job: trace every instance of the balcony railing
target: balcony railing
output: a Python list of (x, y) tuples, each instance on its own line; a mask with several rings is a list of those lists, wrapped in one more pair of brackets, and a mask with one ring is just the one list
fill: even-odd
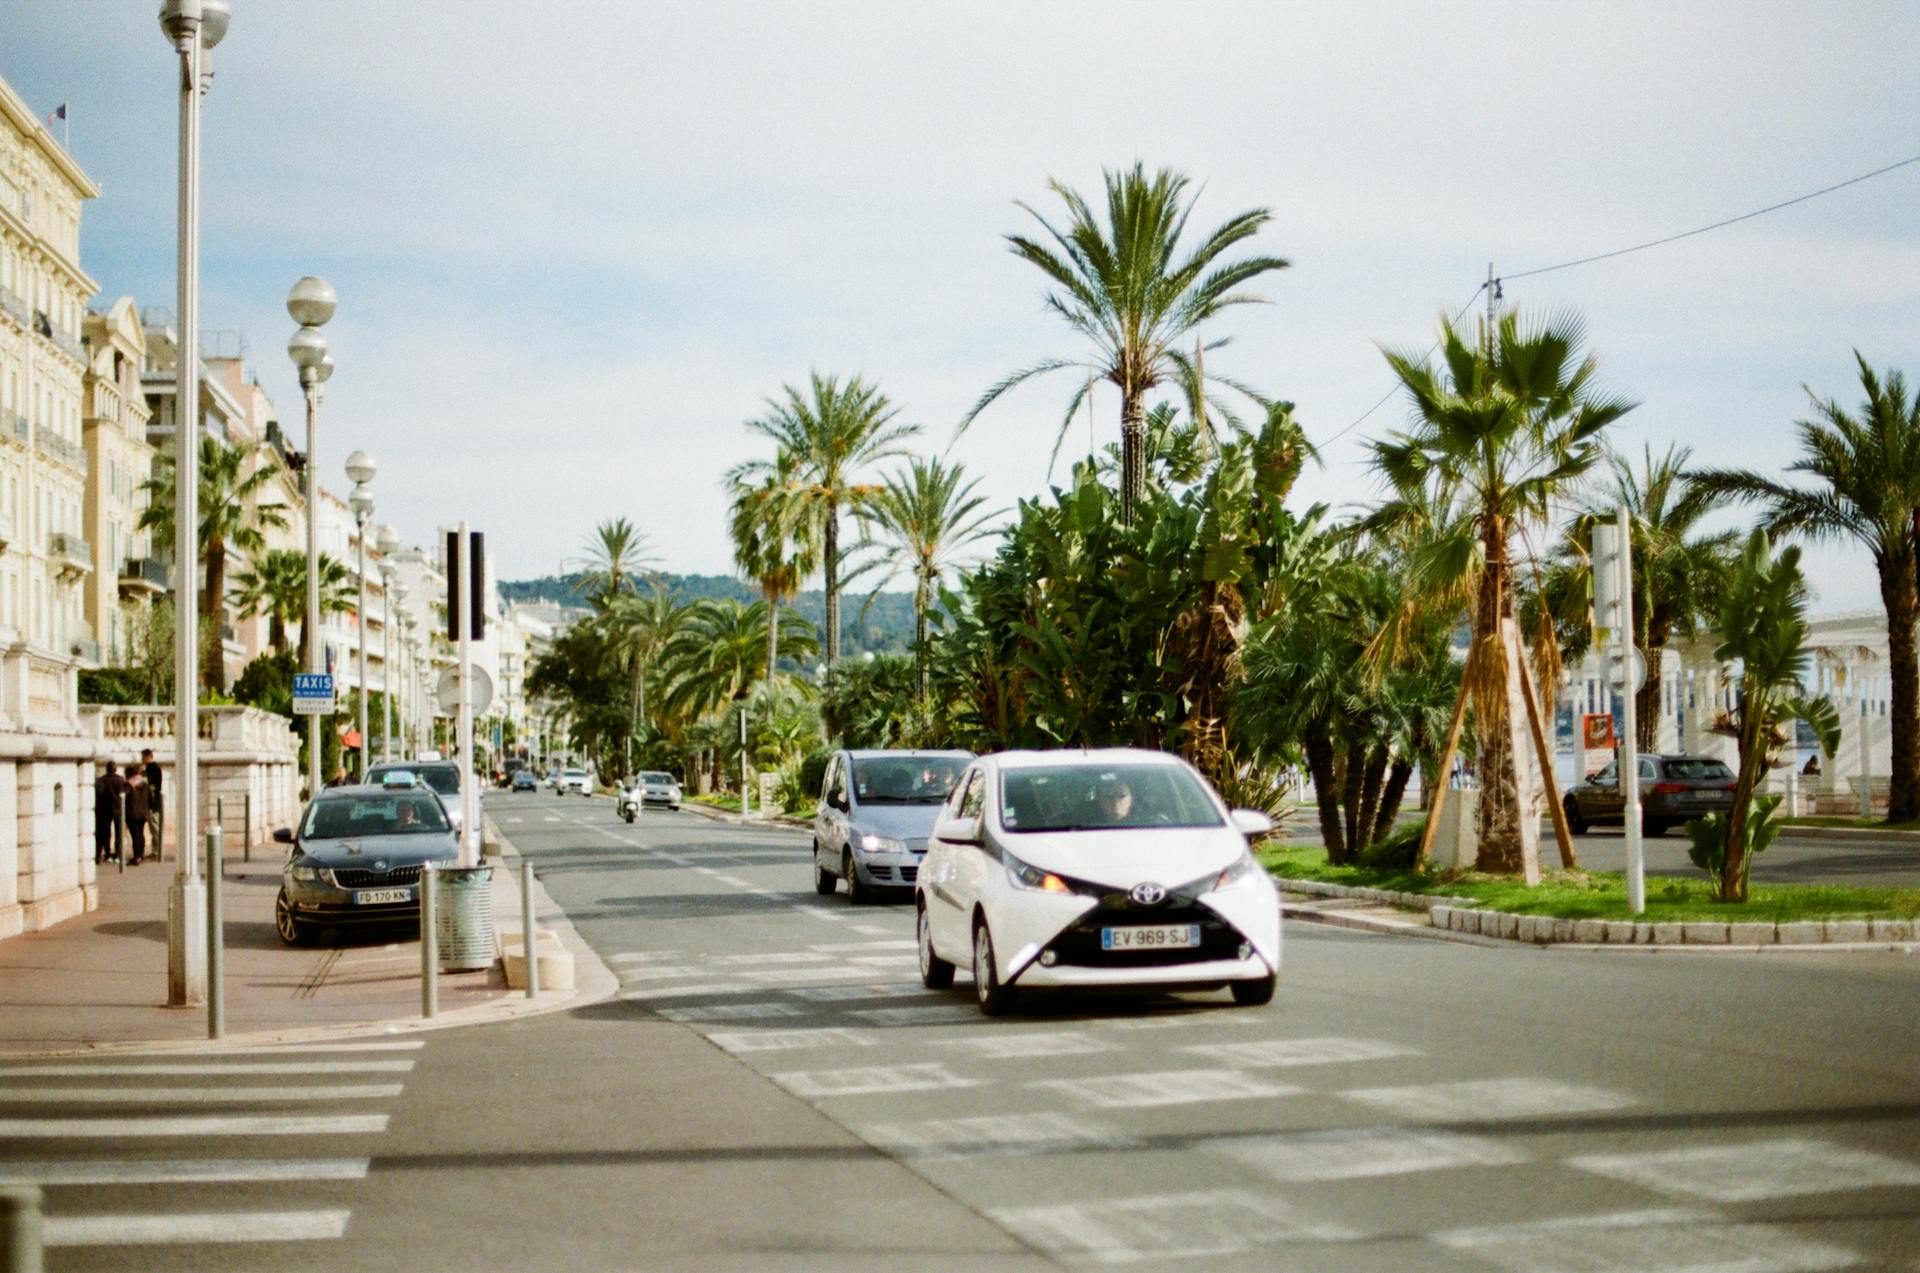
[(15, 521), (14, 514), (10, 511), (0, 511), (0, 552), (12, 545), (15, 537)]
[(37, 435), (36, 442), (38, 447), (42, 452), (73, 466), (85, 472), (87, 468), (87, 456), (84, 448), (62, 437), (43, 431)]
[(150, 590), (154, 592), (165, 592), (169, 585), (168, 571), (164, 563), (154, 558), (129, 558), (123, 563), (119, 577), (121, 586), (131, 590)]
[(24, 445), (28, 443), (30, 435), (29, 423), (24, 416), (7, 409), (0, 409), (0, 436), (8, 436)]
[(92, 638), (90, 632), (83, 635), (77, 635), (70, 641), (70, 654), (82, 662), (97, 666), (102, 662), (100, 642)]
[(73, 570), (90, 571), (92, 567), (92, 554), (90, 542), (80, 536), (66, 532), (53, 532), (48, 539), (48, 555), (62, 570)]
[(46, 332), (47, 337), (55, 346), (74, 360), (85, 365), (86, 355), (83, 343), (72, 334), (54, 325)]
[(9, 288), (0, 284), (0, 308), (24, 326), (30, 324), (30, 311), (24, 299)]

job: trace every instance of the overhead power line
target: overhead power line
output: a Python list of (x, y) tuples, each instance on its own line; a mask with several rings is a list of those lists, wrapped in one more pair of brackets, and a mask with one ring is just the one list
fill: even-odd
[[(1873, 170), (1813, 191), (1757, 209), (1695, 228), (1641, 243), (1550, 265), (1500, 275), (1491, 282), (1496, 288), (1501, 281), (1530, 277), (1615, 258), (1665, 245), (1749, 220), (1835, 192), (1920, 162), (1920, 155), (1914, 155)], [(1359, 416), (1319, 445), (1330, 445), (1366, 421), (1398, 391), (1397, 385)], [(1456, 324), (1468, 309), (1490, 284), (1483, 283), (1453, 317)], [(1439, 346), (1438, 340), (1426, 353), (1429, 358)]]

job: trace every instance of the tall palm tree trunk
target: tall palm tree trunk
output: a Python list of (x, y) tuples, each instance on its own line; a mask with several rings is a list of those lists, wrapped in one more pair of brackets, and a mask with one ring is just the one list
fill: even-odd
[(1640, 647), (1646, 662), (1646, 679), (1636, 695), (1636, 746), (1642, 754), (1656, 752), (1662, 702), (1662, 649), (1652, 645), (1650, 640)]
[(1134, 522), (1138, 505), (1144, 495), (1144, 456), (1147, 427), (1144, 405), (1138, 393), (1129, 393), (1123, 403), (1122, 426), (1122, 487), (1121, 513), (1123, 525), (1131, 526)]
[(830, 497), (826, 500), (826, 515), (823, 530), (823, 560), (825, 604), (825, 663), (830, 668), (836, 664), (840, 655), (838, 529), (838, 509), (836, 500)]
[(1891, 710), (1891, 762), (1888, 821), (1904, 821), (1920, 816), (1920, 659), (1916, 658), (1915, 625), (1920, 613), (1920, 591), (1916, 590), (1914, 553), (1910, 546), (1901, 560), (1888, 560), (1881, 570), (1883, 603), (1888, 619), (1888, 633)]
[(928, 578), (923, 574), (917, 579), (914, 599), (915, 611), (915, 664), (916, 698), (923, 707), (927, 698), (927, 654), (929, 594), (930, 590)]
[(1481, 783), (1478, 820), (1479, 842), (1476, 866), (1482, 871), (1501, 874), (1526, 874), (1532, 883), (1537, 871), (1537, 817), (1529, 791), (1532, 766), (1522, 753), (1528, 744), (1516, 651), (1509, 648), (1512, 599), (1507, 579), (1509, 569), (1504, 519), (1494, 518), (1485, 535), (1486, 564), (1468, 673), (1478, 687), (1474, 697), (1481, 746)]
[(224, 579), (226, 556), (224, 544), (216, 538), (208, 547), (206, 553), (206, 590), (201, 602), (201, 609), (208, 626), (203, 678), (211, 689), (222, 692), (226, 689), (223, 619)]
[(768, 630), (765, 675), (765, 681), (770, 691), (774, 681), (777, 655), (779, 620), (778, 614), (779, 603), (777, 594), (771, 590), (764, 593), (768, 607)]

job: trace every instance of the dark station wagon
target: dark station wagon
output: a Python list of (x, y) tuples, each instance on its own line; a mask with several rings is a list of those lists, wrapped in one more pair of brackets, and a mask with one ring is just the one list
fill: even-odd
[[(1737, 776), (1718, 758), (1686, 755), (1643, 755), (1638, 758), (1643, 833), (1657, 836), (1694, 818), (1731, 810)], [(1618, 758), (1566, 793), (1563, 804), (1573, 832), (1582, 833), (1594, 824), (1624, 825), (1625, 801), (1618, 778)]]

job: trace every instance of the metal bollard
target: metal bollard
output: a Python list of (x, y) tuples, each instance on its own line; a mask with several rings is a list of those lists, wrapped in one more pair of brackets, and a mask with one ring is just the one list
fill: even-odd
[(533, 869), (530, 861), (523, 859), (521, 865), (521, 896), (523, 912), (523, 956), (525, 988), (526, 997), (530, 999), (537, 997), (539, 990), (539, 977), (536, 938), (535, 915), (533, 900)]
[(251, 863), (251, 796), (250, 792), (243, 795), (243, 862)]
[(43, 1273), (43, 1249), (41, 1223), (41, 1190), (36, 1185), (0, 1185), (0, 1273)]
[(437, 967), (438, 963), (435, 870), (433, 862), (423, 866), (420, 878), (420, 932), (422, 967), (422, 1018), (434, 1018), (437, 1014)]
[(128, 832), (125, 813), (125, 794), (121, 793), (114, 796), (115, 810), (113, 836), (115, 855), (119, 873), (123, 875), (126, 867), (126, 852), (128, 840)]
[(218, 1040), (225, 1034), (223, 958), (224, 947), (222, 886), (224, 875), (224, 859), (221, 828), (216, 825), (208, 828), (206, 837), (207, 972), (208, 1038)]

